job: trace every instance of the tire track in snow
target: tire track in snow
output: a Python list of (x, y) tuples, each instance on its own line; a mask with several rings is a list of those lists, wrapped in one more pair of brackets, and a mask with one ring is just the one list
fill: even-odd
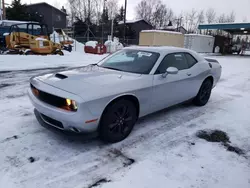
[[(17, 170), (15, 177), (18, 177), (19, 181), (24, 185), (29, 185), (31, 181), (38, 184), (46, 180), (51, 179), (47, 184), (47, 187), (52, 187), (57, 185), (61, 185), (58, 187), (67, 187), (66, 185), (71, 185), (78, 186), (73, 182), (79, 182), (84, 181), (88, 184), (90, 184), (97, 179), (104, 178), (105, 174), (104, 172), (108, 172), (112, 173), (124, 168), (123, 165), (124, 160), (114, 160), (113, 158), (109, 158), (109, 151), (114, 148), (121, 151), (136, 147), (136, 145), (149, 142), (153, 139), (163, 135), (163, 139), (167, 140), (164, 136), (167, 132), (169, 135), (173, 134), (172, 130), (178, 127), (181, 129), (184, 124), (206, 113), (215, 113), (216, 109), (219, 110), (218, 105), (218, 101), (222, 104), (227, 101), (231, 100), (231, 98), (222, 100), (218, 99), (219, 100), (208, 104), (208, 106), (203, 108), (203, 112), (198, 108), (193, 108), (192, 106), (188, 108), (178, 106), (173, 109), (154, 114), (148, 117), (147, 117), (138, 124), (130, 137), (126, 140), (124, 142), (113, 145), (101, 145), (99, 148), (99, 143), (95, 141), (88, 143), (68, 144), (64, 141), (57, 147), (59, 148), (66, 143), (66, 147), (72, 146), (76, 148), (72, 151), (67, 151), (72, 153), (65, 157), (62, 157), (62, 160), (58, 162), (54, 161), (54, 168), (49, 165), (44, 164), (44, 173), (38, 173), (37, 175), (24, 173), (25, 167)], [(34, 144), (31, 148), (38, 147), (34, 150), (40, 155), (41, 151), (43, 151), (45, 157), (49, 152), (46, 146), (42, 148), (41, 147), (40, 139), (39, 142)], [(169, 140), (167, 142), (169, 147), (182, 142), (183, 136), (181, 133), (179, 136), (182, 140), (178, 142), (177, 135), (174, 134), (174, 138), (169, 136)], [(27, 135), (26, 137), (21, 139), (29, 140), (33, 135)], [(87, 164), (93, 164), (87, 168), (80, 164), (82, 163)], [(60, 152), (55, 154), (54, 159), (57, 155), (62, 156), (64, 154)], [(53, 172), (52, 174), (48, 175), (48, 172)], [(55, 142), (52, 146), (53, 148), (56, 144)], [(45, 135), (44, 131), (41, 136)], [(81, 148), (79, 144), (83, 144)], [(55, 141), (60, 143), (60, 140)], [(28, 163), (27, 167), (31, 165)], [(56, 139), (62, 139), (61, 137)], [(56, 151), (59, 151), (55, 148)], [(73, 151), (77, 150), (77, 152)]]

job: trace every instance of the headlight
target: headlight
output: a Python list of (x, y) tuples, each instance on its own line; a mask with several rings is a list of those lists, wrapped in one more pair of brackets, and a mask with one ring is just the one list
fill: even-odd
[(72, 111), (77, 111), (78, 108), (77, 105), (76, 101), (70, 99), (66, 99), (66, 104), (67, 108), (68, 108)]

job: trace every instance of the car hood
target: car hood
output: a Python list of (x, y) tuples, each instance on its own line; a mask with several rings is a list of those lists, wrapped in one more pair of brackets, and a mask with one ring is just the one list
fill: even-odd
[(142, 75), (138, 74), (124, 72), (103, 68), (96, 66), (91, 65), (89, 66), (83, 67), (75, 69), (72, 69), (60, 72), (54, 73), (50, 73), (43, 75), (38, 76), (35, 78), (45, 83), (65, 91), (82, 96), (86, 97), (89, 95), (96, 95), (96, 93), (109, 94), (113, 92), (117, 93), (126, 91), (132, 88), (130, 85), (142, 79)]

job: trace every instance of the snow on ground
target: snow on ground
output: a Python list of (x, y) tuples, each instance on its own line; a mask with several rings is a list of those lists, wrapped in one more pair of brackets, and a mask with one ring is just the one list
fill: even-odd
[(0, 58), (0, 72), (3, 71), (23, 70), (36, 69), (46, 68), (67, 67), (72, 67), (88, 65), (89, 64), (98, 61), (106, 56), (107, 55), (102, 55), (86, 54), (78, 52), (72, 52), (70, 53), (66, 51), (64, 51), (64, 56), (55, 55), (39, 56), (35, 56), (13, 55), (1, 55)]
[[(180, 105), (151, 115), (140, 120), (129, 137), (122, 142), (111, 145), (105, 144), (98, 140), (95, 135), (79, 135), (62, 133), (51, 128), (40, 126), (33, 114), (33, 108), (25, 92), (29, 86), (28, 79), (32, 76), (49, 70), (38, 70), (37, 67), (42, 68), (54, 67), (59, 66), (54, 70), (59, 70), (63, 66), (76, 66), (93, 63), (102, 56), (73, 53), (63, 57), (57, 56), (33, 57), (19, 56), (1, 56), (0, 70), (5, 70), (8, 72), (0, 72), (0, 129), (0, 187), (9, 188), (70, 188), (100, 187), (107, 188), (147, 187), (196, 188), (225, 188), (233, 188), (237, 187), (244, 188), (250, 188), (250, 121), (249, 117), (250, 103), (250, 58), (235, 56), (214, 56), (223, 66), (223, 72), (221, 80), (213, 92), (209, 103), (204, 107), (199, 108), (189, 104)], [(239, 147), (245, 151), (245, 156), (240, 156), (227, 150), (220, 143), (210, 143), (195, 136), (196, 131), (205, 129), (219, 129), (229, 134), (231, 145)], [(25, 71), (7, 71), (20, 69)], [(19, 67), (14, 67), (17, 61)]]

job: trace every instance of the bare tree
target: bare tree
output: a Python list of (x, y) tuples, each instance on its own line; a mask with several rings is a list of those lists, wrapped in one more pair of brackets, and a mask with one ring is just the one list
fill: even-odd
[(217, 22), (220, 23), (226, 23), (227, 21), (227, 17), (224, 13), (222, 14), (217, 18)]
[(197, 16), (197, 20), (195, 25), (195, 29), (197, 32), (198, 28), (198, 25), (201, 24), (205, 23), (205, 15), (204, 10), (202, 10), (198, 12)]
[(172, 9), (168, 8), (167, 7), (166, 5), (161, 2), (160, 2), (156, 5), (155, 10), (153, 14), (152, 23), (152, 24), (155, 28), (159, 28), (166, 27), (171, 19), (173, 18), (173, 13)]
[(189, 21), (189, 12), (185, 12), (184, 15), (184, 26), (188, 31)]
[(70, 8), (70, 10), (74, 12), (75, 16), (79, 19), (83, 21), (87, 21), (86, 20), (94, 22), (97, 18), (97, 14), (98, 15), (96, 7), (101, 6), (102, 2), (103, 1), (91, 0), (68, 0)]
[(119, 10), (118, 5), (118, 1), (116, 0), (108, 0), (106, 5), (108, 12), (109, 19), (114, 19), (114, 17), (118, 14)]
[(233, 10), (231, 13), (227, 15), (224, 13), (223, 13), (217, 18), (217, 22), (220, 23), (228, 23), (235, 22), (235, 14)]
[(244, 18), (243, 16), (242, 22), (245, 23), (248, 21), (246, 15)]
[(143, 19), (148, 22), (152, 24), (152, 26), (156, 28), (165, 27), (173, 17), (174, 15), (173, 11), (172, 9), (167, 7), (166, 4), (163, 3), (162, 0), (141, 0), (136, 7), (135, 12), (136, 10), (136, 17), (139, 19)]
[(94, 5), (94, 9), (95, 19), (96, 24), (101, 24), (99, 23), (102, 17), (104, 2), (103, 2), (99, 0), (94, 0), (93, 5)]
[(195, 9), (191, 9), (193, 10), (188, 14), (188, 18), (189, 24), (187, 28), (189, 32), (194, 32), (196, 29), (196, 25), (195, 25), (197, 17), (197, 11)]
[(214, 9), (210, 8), (206, 11), (206, 17), (207, 21), (206, 19), (207, 23), (211, 23), (215, 21), (216, 17), (216, 13)]
[(141, 2), (139, 2), (135, 9), (136, 13), (136, 17), (139, 19), (143, 19), (148, 22), (151, 23), (152, 23), (154, 12), (156, 5), (161, 1), (157, 0), (158, 1), (154, 0), (141, 0)]
[(227, 22), (232, 22), (230, 23), (235, 22), (235, 13), (233, 10), (227, 17)]
[(205, 22), (205, 15), (204, 10), (202, 10), (198, 13), (197, 18), (197, 25), (200, 24), (206, 23)]

